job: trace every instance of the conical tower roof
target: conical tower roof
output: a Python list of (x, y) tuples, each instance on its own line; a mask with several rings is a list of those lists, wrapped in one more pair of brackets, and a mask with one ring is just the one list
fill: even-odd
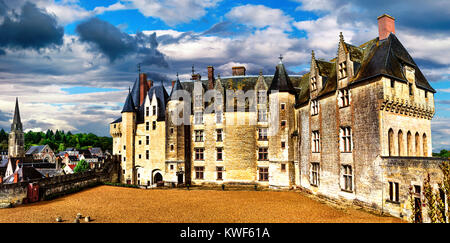
[(295, 89), (294, 88), (287, 73), (283, 63), (280, 61), (281, 62), (277, 65), (273, 80), (269, 88), (268, 92), (269, 94), (273, 91), (284, 92), (292, 93), (290, 94), (296, 95)]
[(174, 85), (174, 86), (171, 91), (170, 98), (171, 100), (172, 98), (173, 93), (174, 95), (174, 91), (183, 90), (183, 88), (177, 74), (177, 79)]
[(133, 100), (132, 94), (130, 91), (127, 97), (123, 108), (122, 113), (125, 112), (135, 112), (135, 106)]
[(13, 122), (11, 126), (11, 131), (18, 130), (22, 131), (22, 125), (20, 115), (19, 107), (18, 102), (18, 98), (16, 97), (15, 111), (14, 112)]

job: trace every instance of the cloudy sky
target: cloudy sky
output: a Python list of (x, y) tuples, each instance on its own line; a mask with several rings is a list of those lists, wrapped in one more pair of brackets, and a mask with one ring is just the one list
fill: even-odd
[(188, 78), (193, 64), (203, 77), (207, 75), (206, 67), (212, 64), (221, 76), (231, 74), (231, 67), (235, 65), (246, 65), (249, 74), (257, 74), (262, 69), (265, 74), (272, 74), (279, 55), (284, 54), (284, 62), (291, 74), (309, 71), (310, 52), (314, 50), (317, 58), (332, 59), (336, 53), (339, 35), (342, 31), (346, 42), (358, 45), (378, 36), (377, 17), (385, 12), (396, 18), (396, 35), (408, 50), (432, 85), (439, 92), (435, 95), (437, 112), (432, 122), (433, 149), (450, 148), (450, 0), (423, 1), (419, 0), (396, 1), (386, 0), (264, 0), (233, 1), (229, 0), (111, 0), (100, 1), (80, 0), (0, 0), (0, 127), (9, 130), (16, 95), (19, 99), (24, 129), (36, 131), (54, 129), (76, 132), (92, 132), (99, 135), (108, 135), (108, 124), (119, 116), (128, 88), (137, 77), (137, 64), (141, 63), (142, 71), (147, 72), (152, 80), (165, 81), (166, 87), (179, 71), (181, 78)]

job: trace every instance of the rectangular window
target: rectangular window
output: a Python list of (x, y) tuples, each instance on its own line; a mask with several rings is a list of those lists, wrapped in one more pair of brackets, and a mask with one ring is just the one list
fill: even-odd
[(353, 191), (352, 176), (352, 169), (351, 165), (344, 165), (342, 166), (343, 174), (343, 187), (342, 189), (346, 191)]
[(150, 130), (149, 129), (149, 125), (150, 126), (148, 121), (147, 123), (146, 121), (146, 131)]
[(394, 79), (390, 79), (390, 82), (391, 88), (395, 88), (395, 80)]
[(195, 160), (204, 160), (204, 148), (195, 148)]
[(170, 170), (173, 170), (174, 169), (174, 165), (170, 165)]
[(217, 160), (221, 161), (222, 159), (223, 161), (223, 148), (217, 148)]
[(172, 143), (170, 146), (170, 151), (174, 151), (174, 145)]
[(281, 144), (281, 148), (284, 149), (286, 148), (286, 144), (285, 141), (282, 141)]
[(313, 131), (312, 134), (312, 152), (315, 153), (319, 153), (320, 151), (320, 136), (319, 131)]
[(149, 145), (149, 136), (146, 136), (146, 145)]
[(267, 161), (268, 159), (268, 148), (259, 148), (258, 151), (258, 160), (263, 161)]
[(141, 154), (140, 153), (138, 157), (139, 157), (140, 160), (141, 158)]
[(282, 163), (284, 164), (281, 164), (281, 171), (284, 172), (286, 171), (286, 164)]
[(216, 130), (217, 136), (217, 142), (222, 142), (223, 141), (222, 136), (222, 129), (218, 129)]
[(146, 107), (146, 116), (149, 116), (149, 107)]
[(265, 109), (259, 109), (258, 112), (258, 122), (267, 122), (267, 110)]
[(317, 115), (319, 113), (319, 109), (318, 100), (312, 100), (311, 103), (311, 115)]
[(203, 130), (195, 130), (195, 142), (203, 142)]
[(194, 123), (197, 124), (203, 124), (203, 113), (201, 112), (195, 112), (194, 117)]
[(259, 167), (259, 181), (268, 181), (269, 179), (269, 171), (268, 167)]
[(156, 130), (156, 121), (153, 121), (152, 124), (152, 129), (155, 130)]
[(350, 105), (349, 92), (349, 90), (347, 89), (343, 89), (339, 91), (339, 107), (346, 107)]
[(156, 114), (156, 106), (152, 106), (153, 111), (152, 109), (153, 113), (153, 116), (157, 115)]
[(222, 122), (223, 113), (222, 111), (218, 111), (215, 113), (216, 117), (216, 122), (217, 124), (221, 124)]
[(340, 131), (340, 135), (341, 139), (340, 144), (341, 152), (352, 152), (353, 145), (352, 144), (352, 135), (351, 128), (349, 127), (341, 127)]
[(281, 110), (285, 110), (286, 104), (282, 103), (281, 106)]
[(409, 95), (413, 95), (413, 87), (412, 83), (409, 83)]
[(389, 182), (389, 200), (393, 202), (399, 202), (399, 183), (395, 182)]
[(139, 140), (139, 145), (142, 145), (142, 140)]
[(194, 100), (196, 108), (197, 107), (202, 107), (202, 96), (201, 94), (199, 95), (195, 95), (195, 100)]
[(260, 104), (266, 104), (266, 91), (263, 90), (259, 90), (258, 93), (258, 98), (257, 103)]
[(313, 91), (317, 89), (317, 82), (316, 77), (312, 77), (311, 80), (311, 91)]
[(204, 179), (204, 167), (202, 166), (195, 166), (195, 171), (196, 179)]
[(339, 65), (339, 78), (342, 79), (346, 77), (347, 77), (347, 73), (346, 66), (347, 68), (346, 63), (346, 61), (342, 62)]
[(286, 120), (282, 120), (280, 126), (281, 124), (281, 128), (284, 128), (286, 125)]
[(261, 141), (267, 141), (267, 139), (268, 141), (267, 134), (268, 129), (266, 128), (258, 128), (258, 140)]
[(223, 167), (216, 167), (217, 173), (217, 180), (223, 180)]
[(311, 163), (311, 185), (316, 186), (318, 186), (319, 185), (320, 175), (319, 171), (320, 169), (319, 163), (315, 162), (312, 162), (314, 163)]
[(149, 160), (149, 150), (146, 150), (146, 159)]

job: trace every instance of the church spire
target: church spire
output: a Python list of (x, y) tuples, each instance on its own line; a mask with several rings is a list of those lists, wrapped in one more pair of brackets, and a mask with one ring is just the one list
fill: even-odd
[(18, 130), (22, 131), (23, 127), (22, 126), (20, 115), (19, 107), (18, 102), (18, 98), (16, 97), (15, 111), (14, 112), (13, 122), (11, 126), (11, 131)]

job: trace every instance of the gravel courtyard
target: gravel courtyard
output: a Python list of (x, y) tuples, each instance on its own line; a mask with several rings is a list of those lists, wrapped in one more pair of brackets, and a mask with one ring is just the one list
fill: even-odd
[(0, 222), (37, 222), (41, 223), (54, 222), (57, 216), (61, 216), (65, 223), (73, 221), (77, 213), (91, 217), (93, 223), (102, 222), (123, 223), (152, 222), (171, 223), (279, 223), (326, 222), (375, 222), (386, 223), (403, 221), (395, 218), (378, 216), (356, 209), (339, 209), (315, 200), (298, 192), (256, 191), (241, 191), (187, 190), (175, 189), (167, 190), (150, 190), (105, 186), (100, 186), (77, 193), (52, 200), (5, 209), (0, 209)]

